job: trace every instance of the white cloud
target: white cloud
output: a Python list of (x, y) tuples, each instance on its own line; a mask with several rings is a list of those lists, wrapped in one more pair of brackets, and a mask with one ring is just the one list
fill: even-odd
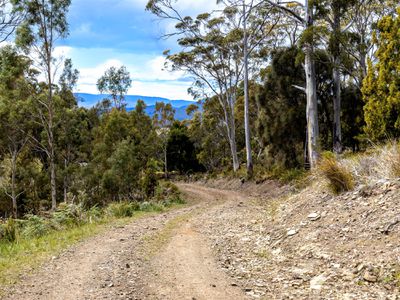
[(188, 95), (187, 90), (191, 85), (189, 82), (182, 82), (178, 81), (174, 82), (148, 82), (134, 81), (130, 90), (129, 89), (129, 94), (147, 96), (162, 97), (175, 100), (192, 100), (192, 98)]
[[(128, 93), (138, 95), (164, 97), (174, 99), (191, 99), (186, 90), (191, 86), (191, 82), (182, 80), (184, 76), (183, 72), (170, 72), (164, 69), (165, 58), (162, 56), (154, 56), (145, 61), (137, 62), (131, 62), (131, 64), (126, 64), (120, 59), (109, 59), (104, 62), (92, 67), (80, 68), (80, 76), (76, 90), (79, 92), (97, 94), (98, 92), (96, 84), (98, 79), (103, 75), (106, 70), (112, 66), (118, 67), (125, 65), (130, 73), (133, 83)], [(80, 53), (79, 49), (74, 49), (72, 53)]]
[(134, 66), (129, 67), (132, 77), (136, 79), (145, 80), (177, 80), (184, 77), (184, 73), (177, 71), (168, 71), (165, 66), (166, 59), (162, 56), (157, 56), (145, 62), (145, 63), (142, 67), (138, 68)]
[(97, 94), (98, 92), (96, 85), (97, 81), (104, 73), (107, 69), (113, 66), (118, 68), (124, 64), (120, 60), (116, 59), (110, 59), (99, 65), (89, 68), (80, 68), (79, 70), (80, 74), (77, 87), (77, 91), (88, 93)]
[(67, 58), (71, 55), (71, 53), (73, 50), (73, 48), (68, 46), (57, 46), (59, 47), (55, 47), (54, 52), (54, 57), (58, 59), (62, 59)]

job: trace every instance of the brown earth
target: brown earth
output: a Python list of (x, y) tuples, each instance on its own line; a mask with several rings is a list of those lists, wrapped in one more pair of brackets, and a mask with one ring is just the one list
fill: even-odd
[(187, 207), (140, 219), (122, 227), (116, 228), (80, 243), (57, 257), (47, 262), (33, 274), (21, 279), (21, 283), (12, 287), (5, 299), (243, 299), (400, 299), (400, 182), (379, 182), (372, 186), (361, 186), (355, 191), (334, 198), (317, 184), (299, 192), (270, 182), (258, 185), (243, 184), (235, 180), (230, 182), (216, 181), (210, 182), (214, 188), (192, 183), (179, 185), (189, 202)]

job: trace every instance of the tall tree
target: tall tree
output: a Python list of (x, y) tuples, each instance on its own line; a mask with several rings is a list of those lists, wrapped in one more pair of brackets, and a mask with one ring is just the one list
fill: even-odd
[(16, 44), (28, 53), (32, 51), (37, 58), (37, 66), (46, 76), (47, 93), (47, 97), (38, 97), (37, 102), (39, 120), (46, 134), (47, 141), (43, 148), (48, 156), (50, 171), (51, 190), (52, 210), (56, 209), (57, 201), (56, 172), (56, 149), (55, 140), (56, 112), (57, 108), (55, 103), (54, 94), (54, 78), (56, 74), (54, 51), (56, 41), (68, 35), (68, 30), (67, 15), (71, 0), (13, 0), (14, 9), (19, 12), (25, 14), (25, 21), (17, 28)]
[(364, 81), (362, 90), (364, 99), (366, 103), (364, 108), (366, 124), (366, 131), (372, 140), (382, 140), (389, 136), (396, 137), (400, 137), (400, 78), (399, 74), (400, 66), (400, 7), (396, 17), (386, 16), (378, 23), (377, 32), (373, 40), (378, 48), (376, 55), (378, 62), (375, 66), (369, 60), (369, 66), (367, 75)]
[(333, 0), (329, 1), (325, 0), (320, 0), (318, 3), (318, 10), (319, 20), (325, 30), (322, 39), (326, 39), (328, 51), (331, 57), (332, 64), (333, 92), (333, 150), (337, 153), (341, 153), (343, 149), (342, 138), (341, 109), (342, 104), (341, 97), (342, 83), (341, 85), (344, 54), (343, 47), (346, 43), (346, 40), (348, 36), (348, 31), (351, 25), (352, 21), (349, 17), (349, 12), (353, 9), (357, 2), (353, 0)]
[(130, 79), (130, 75), (125, 66), (121, 66), (120, 68), (112, 67), (105, 71), (105, 74), (98, 80), (97, 85), (98, 90), (102, 93), (109, 93), (116, 108), (120, 110), (125, 106), (124, 99), (125, 101), (125, 96), (133, 81)]
[(174, 120), (175, 110), (170, 103), (166, 104), (162, 102), (157, 102), (155, 108), (155, 113), (153, 117), (153, 123), (157, 130), (158, 135), (161, 141), (161, 146), (163, 154), (164, 164), (164, 174), (167, 179), (168, 177), (168, 158), (167, 154), (168, 142), (169, 133), (170, 129), (173, 124)]
[(58, 114), (60, 114), (58, 125), (57, 143), (59, 156), (63, 166), (62, 170), (64, 198), (64, 202), (68, 202), (68, 192), (70, 187), (73, 163), (77, 163), (78, 160), (84, 156), (81, 150), (85, 147), (84, 144), (90, 144), (88, 128), (87, 115), (85, 110), (78, 108), (77, 101), (73, 93), (73, 88), (75, 87), (79, 77), (79, 71), (73, 68), (72, 60), (67, 58), (64, 62), (64, 68), (60, 76), (59, 83), (59, 87), (57, 91), (60, 100), (59, 103), (60, 108)]
[(10, 161), (10, 172), (9, 189), (5, 187), (5, 192), (12, 199), (13, 215), (16, 219), (18, 215), (18, 205), (17, 201), (19, 196), (23, 191), (18, 191), (17, 176), (18, 161), (21, 154), (27, 146), (29, 139), (30, 121), (30, 114), (28, 102), (30, 95), (35, 91), (29, 80), (34, 74), (30, 69), (30, 60), (26, 57), (19, 55), (15, 49), (9, 46), (6, 46), (0, 50), (0, 126), (1, 130), (0, 137), (0, 147), (7, 155)]
[(232, 22), (237, 27), (232, 30), (240, 31), (242, 38), (242, 44), (243, 58), (242, 62), (243, 76), (244, 102), (244, 124), (246, 151), (247, 176), (251, 178), (253, 174), (253, 165), (251, 141), (251, 135), (249, 111), (249, 78), (251, 75), (251, 69), (259, 66), (258, 61), (259, 55), (254, 55), (261, 49), (265, 50), (268, 39), (270, 39), (279, 20), (274, 13), (273, 6), (264, 3), (266, 1), (246, 0), (218, 0), (217, 3), (223, 3), (227, 12), (226, 16), (232, 19), (236, 19), (236, 22)]
[(239, 84), (242, 79), (243, 72), (242, 63), (243, 54), (241, 45), (242, 41), (241, 32), (231, 30), (237, 28), (230, 17), (231, 10), (224, 10), (221, 16), (214, 17), (209, 13), (200, 14), (194, 19), (190, 17), (182, 17), (174, 7), (174, 1), (168, 0), (150, 0), (146, 8), (161, 18), (177, 21), (175, 34), (179, 36), (178, 43), (184, 50), (175, 54), (166, 53), (168, 61), (172, 62), (172, 69), (184, 71), (193, 76), (195, 81), (191, 90), (192, 94), (198, 98), (210, 98), (216, 95), (223, 112), (223, 119), (226, 129), (226, 134), (231, 150), (232, 164), (235, 173), (240, 167), (237, 149), (236, 136), (235, 105), (237, 101)]
[[(306, 78), (306, 85), (305, 89), (307, 100), (306, 116), (307, 122), (307, 157), (311, 168), (315, 167), (317, 163), (319, 155), (319, 135), (318, 114), (317, 87), (314, 54), (315, 41), (314, 28), (314, 2), (306, 0), (304, 4), (296, 1), (281, 4), (281, 1), (265, 0), (270, 4), (287, 14), (296, 22), (304, 27), (303, 35), (304, 57), (305, 55), (304, 63)], [(298, 13), (296, 9), (292, 8), (289, 4), (303, 7), (303, 14)]]

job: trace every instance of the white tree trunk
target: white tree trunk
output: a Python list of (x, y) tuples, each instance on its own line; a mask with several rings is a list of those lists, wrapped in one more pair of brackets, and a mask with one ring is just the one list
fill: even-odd
[(236, 136), (235, 123), (234, 118), (231, 122), (231, 126), (232, 127), (228, 128), (229, 136), (229, 140), (232, 158), (233, 165), (233, 169), (235, 173), (238, 171), (240, 166), (238, 157), (237, 153)]
[[(316, 84), (316, 80), (315, 65), (313, 55), (313, 46), (309, 41), (305, 48), (305, 61), (306, 83), (307, 107), (306, 111), (307, 115), (307, 131), (308, 157), (310, 166), (312, 169), (316, 167), (319, 155), (318, 153), (319, 149), (319, 136), (318, 113), (317, 91)], [(309, 4), (309, 0), (306, 0), (306, 24), (307, 29), (313, 26), (313, 16), (312, 9)]]
[(243, 25), (244, 32), (243, 43), (244, 67), (244, 121), (245, 133), (246, 149), (247, 171), (247, 175), (250, 179), (253, 175), (253, 167), (252, 156), (251, 141), (251, 137), (249, 117), (249, 93), (248, 80), (249, 82), (248, 75), (248, 45), (247, 24), (246, 7), (244, 1), (243, 6), (243, 14), (244, 18)]

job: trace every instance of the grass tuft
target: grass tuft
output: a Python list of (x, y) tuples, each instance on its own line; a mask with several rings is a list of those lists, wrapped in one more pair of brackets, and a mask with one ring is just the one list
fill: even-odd
[(352, 190), (354, 187), (354, 180), (352, 174), (332, 156), (325, 156), (321, 161), (319, 165), (319, 170), (324, 177), (328, 180), (329, 187), (333, 193), (338, 194), (348, 191)]

